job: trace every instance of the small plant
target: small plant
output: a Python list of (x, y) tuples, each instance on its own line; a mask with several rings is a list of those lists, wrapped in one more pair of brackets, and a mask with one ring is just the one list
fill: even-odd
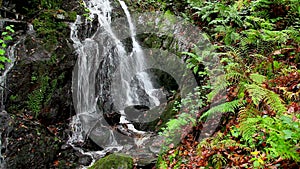
[(41, 7), (45, 9), (59, 9), (61, 5), (61, 3), (64, 1), (60, 0), (41, 0), (40, 3)]
[(6, 26), (5, 29), (6, 30), (1, 33), (0, 42), (0, 69), (4, 69), (4, 63), (6, 62), (10, 62), (10, 60), (5, 56), (7, 45), (7, 41), (9, 41), (13, 40), (12, 36), (10, 35), (15, 32), (13, 28), (15, 26), (13, 25), (9, 25), (11, 26)]
[(33, 25), (37, 33), (38, 37), (43, 38), (43, 42), (45, 47), (48, 51), (50, 51), (56, 48), (59, 42), (59, 40), (63, 35), (64, 31), (66, 31), (67, 25), (67, 24), (61, 21), (57, 21), (55, 17), (56, 11), (54, 10), (44, 10), (39, 16), (33, 20)]
[(165, 137), (165, 147), (163, 147), (163, 151), (166, 151), (167, 145), (179, 142), (179, 140), (185, 137), (190, 131), (192, 127), (196, 125), (196, 116), (198, 112), (201, 107), (205, 106), (205, 97), (201, 96), (202, 94), (199, 88), (196, 88), (194, 93), (191, 93), (187, 95), (187, 97), (181, 100), (181, 103), (177, 102), (176, 104), (177, 104), (173, 109), (179, 113), (175, 119), (171, 119), (166, 125), (168, 125), (164, 128), (162, 128), (162, 132), (158, 133), (161, 135)]
[(28, 95), (28, 99), (27, 104), (29, 108), (34, 114), (35, 118), (37, 118), (38, 114), (40, 111), (43, 105), (44, 99), (45, 101), (45, 96), (48, 84), (49, 78), (50, 77), (46, 77), (48, 76), (42, 78), (40, 83), (41, 83), (39, 88), (35, 89), (32, 93)]
[(93, 20), (90, 16), (90, 11), (87, 7), (84, 1), (80, 1), (79, 4), (81, 8), (82, 8), (84, 12), (83, 15), (88, 21), (92, 21)]

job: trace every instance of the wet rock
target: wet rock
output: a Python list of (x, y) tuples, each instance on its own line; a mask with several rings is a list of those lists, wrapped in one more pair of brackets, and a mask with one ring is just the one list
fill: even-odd
[(121, 114), (117, 112), (113, 112), (111, 113), (107, 113), (103, 114), (105, 119), (108, 124), (112, 126), (118, 124), (120, 121)]
[(9, 114), (4, 110), (3, 109), (0, 113), (0, 133), (9, 133), (11, 130), (11, 126), (13, 122)]
[(18, 117), (15, 119), (19, 121), (14, 125), (10, 137), (9, 135), (9, 140), (6, 153), (5, 154), (8, 168), (33, 168), (46, 167), (53, 161), (58, 150), (57, 142), (54, 139), (48, 132), (45, 128), (41, 127), (40, 124), (34, 122), (29, 120), (24, 122), (25, 117)]
[[(0, 152), (1, 150), (0, 154), (5, 153), (7, 150), (8, 139), (7, 138), (12, 129), (13, 121), (9, 114), (4, 110), (3, 109), (0, 113)], [(3, 165), (2, 167), (0, 165), (0, 169), (1, 168), (4, 168), (5, 162), (2, 158), (3, 158), (1, 155), (0, 160), (0, 164), (4, 164)]]
[(134, 106), (129, 106), (124, 109), (125, 114), (126, 114), (128, 119), (132, 121), (138, 121), (138, 119), (140, 116), (144, 116), (145, 115), (144, 111), (145, 112), (149, 110), (149, 107), (144, 105), (132, 105)]
[(113, 169), (111, 168), (120, 169), (132, 169), (133, 167), (133, 159), (129, 156), (125, 154), (115, 153), (113, 154), (111, 154), (99, 160), (92, 166), (88, 169)]
[(91, 165), (92, 159), (93, 158), (87, 155), (82, 155), (84, 156), (79, 157), (78, 163), (81, 165), (88, 166), (90, 163)]
[[(81, 155), (77, 155), (73, 148), (64, 146), (70, 135), (69, 125), (71, 117), (75, 114), (72, 98), (71, 86), (72, 82), (72, 71), (77, 59), (69, 37), (70, 30), (67, 26), (59, 32), (63, 32), (60, 37), (56, 38), (57, 42), (45, 47), (44, 39), (50, 37), (39, 37), (36, 32), (32, 31), (24, 36), (18, 35), (14, 39), (21, 37), (25, 39), (17, 45), (15, 53), (16, 57), (15, 65), (7, 76), (7, 87), (10, 91), (5, 101), (5, 108), (9, 116), (0, 115), (0, 119), (3, 120), (10, 116), (14, 122), (6, 121), (11, 124), (11, 128), (7, 128), (5, 123), (0, 122), (4, 126), (3, 130), (11, 130), (7, 136), (8, 140), (5, 152), (2, 151), (8, 168), (76, 168), (78, 163), (82, 164), (86, 164), (90, 162), (88, 158)], [(18, 13), (29, 14), (24, 8), (31, 8), (33, 1), (9, 0), (5, 0), (6, 7), (10, 7)], [(78, 2), (74, 0), (66, 0), (63, 5), (62, 10), (57, 10), (57, 12), (65, 10), (73, 12), (73, 9), (79, 6)], [(63, 12), (65, 17), (64, 22), (71, 22), (70, 16), (75, 13)], [(26, 20), (29, 18), (25, 18), (21, 23), (27, 26)], [(26, 29), (19, 26), (17, 30), (21, 29), (26, 33)], [(39, 17), (36, 13), (35, 19)], [(93, 146), (85, 146), (89, 148)], [(33, 19), (30, 19), (31, 24)], [(15, 3), (19, 4), (14, 6)]]
[(165, 125), (169, 120), (170, 119), (174, 118), (177, 113), (175, 112), (173, 108), (175, 105), (175, 101), (179, 101), (180, 99), (180, 95), (177, 94), (173, 99), (158, 106), (151, 109), (151, 110), (144, 112), (143, 116), (139, 116), (141, 117), (136, 121), (134, 121), (132, 122), (135, 128), (139, 130), (147, 131), (158, 132), (161, 128), (165, 126)]

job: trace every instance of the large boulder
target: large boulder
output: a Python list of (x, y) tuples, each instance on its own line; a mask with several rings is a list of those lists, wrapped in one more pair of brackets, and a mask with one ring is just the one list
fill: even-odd
[(116, 154), (111, 154), (99, 160), (92, 166), (88, 169), (132, 169), (133, 167), (133, 159), (129, 156), (125, 154), (115, 153)]

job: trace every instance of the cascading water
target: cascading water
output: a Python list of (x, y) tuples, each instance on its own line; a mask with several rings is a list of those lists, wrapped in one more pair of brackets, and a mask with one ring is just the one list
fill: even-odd
[(7, 55), (9, 60), (11, 61), (6, 64), (6, 67), (4, 71), (0, 77), (0, 83), (1, 89), (0, 87), (1, 97), (1, 108), (5, 109), (4, 108), (4, 100), (6, 93), (6, 91), (5, 90), (10, 90), (8, 89), (7, 89), (6, 84), (6, 76), (9, 71), (10, 71), (13, 66), (15, 61), (15, 57), (14, 53), (15, 51), (15, 47), (16, 47), (18, 43), (14, 44), (13, 46), (9, 46), (7, 50), (8, 51)]
[[(68, 143), (76, 149), (84, 153), (92, 156), (97, 155), (102, 155), (114, 148), (115, 149), (125, 151), (135, 146), (141, 145), (141, 141), (149, 137), (145, 132), (136, 130), (128, 120), (124, 110), (127, 106), (138, 105), (144, 105), (148, 107), (153, 107), (160, 104), (159, 99), (155, 97), (151, 92), (155, 90), (148, 74), (144, 70), (147, 63), (142, 49), (136, 39), (136, 33), (134, 25), (131, 20), (131, 16), (124, 1), (118, 0), (126, 16), (129, 31), (129, 37), (132, 44), (132, 50), (128, 52), (125, 46), (115, 32), (112, 26), (112, 12), (113, 8), (109, 0), (92, 0), (85, 3), (90, 12), (92, 19), (97, 19), (99, 25), (96, 32), (90, 38), (80, 39), (79, 36), (80, 27), (84, 22), (85, 18), (77, 17), (76, 21), (71, 27), (71, 36), (78, 55), (78, 60), (73, 72), (73, 98), (76, 111), (76, 115), (71, 123), (73, 131)], [(105, 150), (94, 152), (83, 152), (80, 148), (76, 147), (76, 143), (83, 143), (88, 136), (90, 138)], [(104, 114), (109, 114), (117, 111), (120, 115), (119, 124), (112, 127), (104, 120)], [(115, 131), (122, 130), (127, 134), (137, 135), (141, 138), (131, 138), (121, 139), (125, 136)], [(115, 73), (119, 75), (117, 86), (112, 85), (113, 81), (112, 77)], [(126, 141), (127, 148), (123, 146), (122, 141)], [(126, 128), (121, 124), (127, 124)], [(124, 131), (129, 129), (129, 132)]]
[[(132, 50), (131, 55), (128, 57), (131, 57), (136, 54), (135, 60), (125, 59), (127, 58), (122, 57), (121, 59), (121, 63), (120, 67), (122, 82), (125, 82), (124, 87), (125, 91), (127, 91), (125, 107), (127, 105), (139, 104), (143, 104), (136, 98), (139, 98), (136, 91), (132, 91), (130, 88), (130, 84), (132, 73), (138, 73), (137, 78), (139, 82), (142, 86), (150, 98), (152, 102), (149, 106), (155, 106), (159, 105), (159, 101), (157, 97), (152, 96), (151, 91), (154, 89), (152, 83), (148, 74), (142, 71), (145, 67), (146, 62), (143, 50), (137, 41), (135, 35), (136, 37), (136, 31), (134, 26), (132, 22), (130, 14), (126, 5), (123, 0), (119, 0), (120, 3), (126, 15), (127, 20), (129, 25), (130, 33), (132, 41), (133, 51)], [(137, 63), (127, 62), (129, 61), (134, 61)], [(136, 67), (131, 67), (132, 64), (136, 65), (134, 66)], [(128, 68), (133, 68), (131, 69)]]

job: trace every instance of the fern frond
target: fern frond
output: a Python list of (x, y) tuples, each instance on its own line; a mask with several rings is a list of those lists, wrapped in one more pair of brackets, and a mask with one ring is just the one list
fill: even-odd
[(256, 124), (260, 122), (260, 119), (258, 118), (248, 118), (247, 120), (240, 123), (239, 128), (240, 131), (244, 140), (247, 141), (251, 140), (253, 137), (253, 135), (257, 133), (258, 128), (256, 126), (258, 125)]
[(235, 111), (236, 110), (241, 107), (245, 104), (246, 104), (246, 101), (244, 100), (235, 100), (233, 101), (224, 103), (217, 106), (213, 107), (204, 113), (200, 118), (200, 120), (201, 120), (206, 117), (210, 116), (216, 113), (227, 113), (231, 112), (234, 113)]
[(208, 101), (210, 101), (211, 102), (218, 94), (223, 93), (226, 91), (227, 87), (231, 85), (232, 84), (228, 81), (226, 79), (224, 75), (223, 75), (216, 77), (215, 81), (212, 85), (212, 91), (207, 95)]
[(263, 99), (267, 96), (268, 92), (266, 90), (255, 84), (245, 84), (246, 89), (249, 93), (250, 97), (251, 96), (253, 103), (257, 106), (259, 105), (262, 100), (263, 102)]
[(244, 76), (243, 75), (243, 74), (240, 73), (235, 71), (231, 71), (233, 72), (228, 73), (227, 72), (225, 76), (228, 81), (236, 82), (237, 81)]
[(267, 152), (267, 156), (272, 156), (273, 158), (280, 157), (284, 159), (292, 159), (296, 161), (300, 161), (300, 157), (298, 152), (296, 151), (299, 146), (295, 146), (295, 142), (299, 142), (300, 137), (298, 123), (292, 121), (291, 117), (285, 116), (284, 115), (280, 118), (264, 117), (258, 116), (254, 118), (249, 118), (244, 121), (240, 123), (239, 128), (238, 128), (242, 135), (243, 140), (247, 142), (250, 146), (253, 145), (253, 141), (259, 141), (263, 139), (258, 137), (254, 138), (252, 137), (259, 132), (264, 132), (266, 137), (265, 140), (268, 146), (263, 149)]
[(246, 89), (251, 97), (253, 102), (256, 106), (259, 106), (260, 102), (265, 101), (267, 105), (269, 105), (271, 109), (272, 110), (280, 114), (284, 113), (286, 111), (286, 107), (285, 107), (281, 98), (275, 93), (274, 92), (267, 89), (265, 89), (255, 84), (245, 84)]
[(258, 84), (261, 84), (266, 81), (266, 76), (261, 75), (257, 73), (252, 73), (254, 74), (250, 74), (250, 79), (254, 82)]
[(238, 121), (241, 122), (242, 122), (248, 119), (249, 118), (253, 118), (257, 116), (257, 114), (258, 116), (260, 112), (256, 109), (254, 108), (252, 104), (250, 105), (249, 105), (246, 107), (242, 107), (239, 112), (238, 115)]
[(292, 92), (288, 91), (287, 87), (276, 87), (279, 89), (283, 92), (283, 96), (285, 100), (291, 100), (289, 101), (299, 102), (300, 100), (300, 90), (297, 92)]
[(270, 105), (271, 109), (275, 111), (280, 114), (284, 114), (282, 113), (286, 112), (286, 108), (282, 102), (283, 102), (281, 98), (278, 96), (280, 95), (278, 95), (272, 91), (269, 91), (269, 92), (266, 98), (265, 99), (267, 104)]

